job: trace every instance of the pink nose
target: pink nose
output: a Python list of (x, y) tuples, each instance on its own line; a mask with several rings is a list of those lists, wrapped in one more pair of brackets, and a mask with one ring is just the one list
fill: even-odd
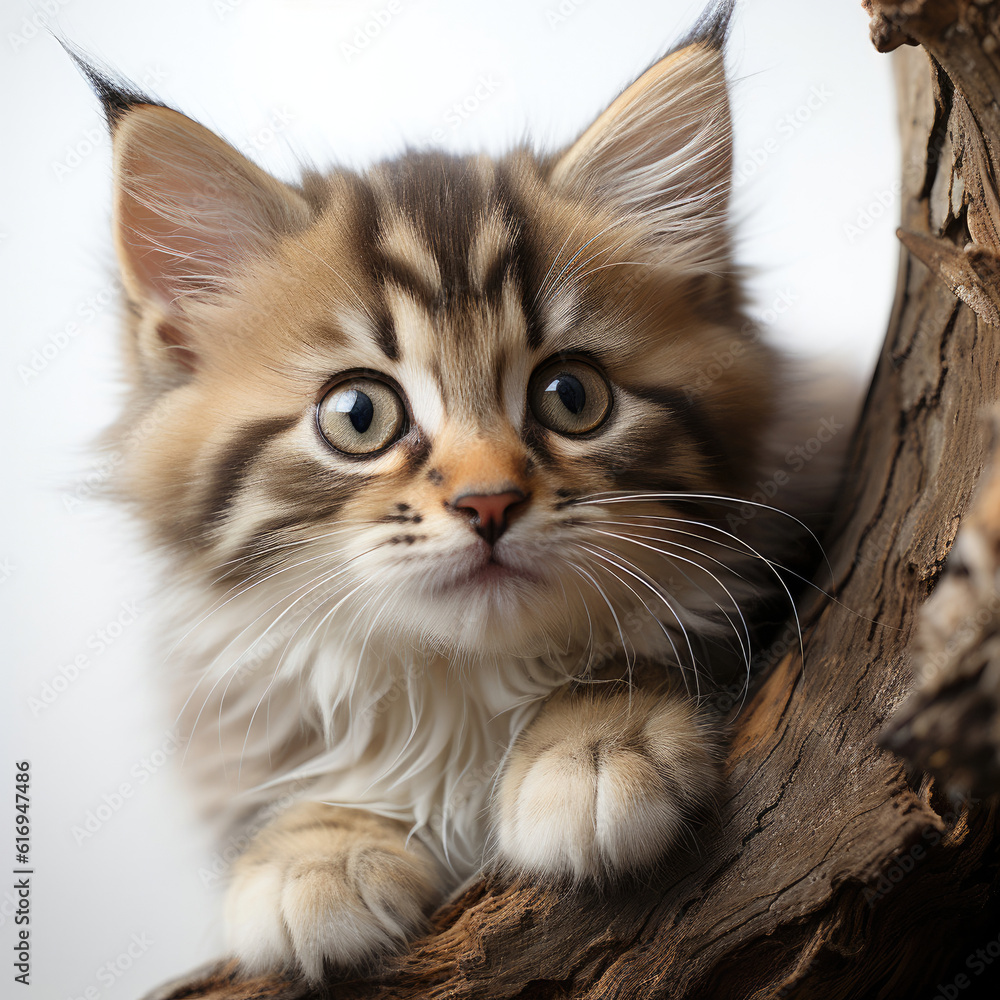
[(521, 490), (511, 490), (505, 492), (486, 495), (474, 495), (470, 494), (461, 496), (454, 501), (453, 506), (459, 509), (466, 509), (474, 512), (473, 526), (477, 533), (490, 545), (495, 544), (507, 527), (506, 516), (509, 508), (527, 499)]

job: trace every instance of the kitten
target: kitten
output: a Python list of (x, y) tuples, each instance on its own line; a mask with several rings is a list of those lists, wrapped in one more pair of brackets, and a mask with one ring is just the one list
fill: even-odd
[(799, 539), (794, 519), (774, 527), (751, 497), (778, 425), (779, 360), (746, 322), (727, 218), (732, 142), (722, 50), (732, 4), (716, 3), (689, 37), (628, 87), (567, 150), (542, 158), (522, 148), (498, 159), (413, 152), (359, 174), (337, 169), (290, 186), (271, 177), (203, 126), (81, 63), (103, 102), (115, 146), (114, 236), (129, 307), (125, 352), (130, 390), (116, 437), (129, 453), (119, 485), (167, 561), (162, 602), (172, 624), (169, 668), (189, 761), (205, 771), (245, 850), (231, 870), (225, 919), (231, 949), (249, 971), (283, 967), (317, 980), (329, 969), (358, 970), (405, 945), (441, 897), (488, 862), (541, 879), (600, 880), (647, 869), (675, 847), (720, 786), (718, 724), (696, 695), (749, 662), (753, 616), (783, 587), (769, 561), (786, 557)]

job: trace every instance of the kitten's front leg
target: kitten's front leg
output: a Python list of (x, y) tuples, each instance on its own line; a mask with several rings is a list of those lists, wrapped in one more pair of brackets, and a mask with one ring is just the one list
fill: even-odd
[(260, 832), (234, 866), (226, 901), (226, 921), (229, 944), (246, 971), (255, 973), (278, 968), (299, 970), (311, 980), (320, 980), (326, 965), (345, 970), (355, 969), (398, 950), (423, 926), (426, 911), (439, 898), (438, 872), (430, 853), (413, 839), (407, 844), (407, 826), (362, 810), (305, 802), (294, 806)]
[(657, 860), (674, 846), (691, 816), (711, 801), (720, 781), (717, 735), (700, 719), (692, 700), (677, 694), (654, 695), (640, 691), (607, 695), (576, 692), (546, 705), (513, 746), (501, 781), (496, 816), (496, 834), (502, 861), (515, 869), (536, 874), (598, 879), (619, 873), (634, 871)]

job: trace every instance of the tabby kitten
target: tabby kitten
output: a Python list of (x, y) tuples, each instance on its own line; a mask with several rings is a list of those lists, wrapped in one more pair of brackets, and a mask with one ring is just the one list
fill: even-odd
[[(230, 948), (248, 970), (284, 967), (311, 977), (365, 966), (406, 944), (444, 894), (488, 862), (541, 879), (597, 880), (646, 869), (671, 850), (720, 785), (717, 730), (698, 700), (720, 662), (747, 659), (752, 634), (743, 617), (768, 590), (759, 536), (726, 528), (727, 499), (749, 495), (775, 423), (776, 358), (745, 323), (727, 219), (732, 142), (722, 49), (732, 3), (716, 3), (692, 35), (629, 86), (566, 151), (542, 158), (522, 148), (498, 159), (413, 152), (359, 174), (340, 169), (282, 184), (193, 120), (81, 64), (103, 101), (115, 148), (114, 236), (129, 308), (125, 346), (130, 392), (114, 441), (129, 455), (119, 485), (168, 561), (162, 598), (173, 623), (169, 670), (190, 763), (203, 769), (246, 849), (232, 868), (225, 915)], [(737, 346), (740, 363), (706, 378), (712, 358)]]

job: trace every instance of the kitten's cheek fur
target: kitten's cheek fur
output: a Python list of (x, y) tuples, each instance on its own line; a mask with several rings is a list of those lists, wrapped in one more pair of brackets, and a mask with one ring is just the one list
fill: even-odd
[(689, 820), (711, 802), (720, 785), (717, 737), (690, 702), (676, 696), (655, 696), (636, 692), (609, 697), (572, 696), (545, 708), (515, 746), (501, 782), (495, 830), (502, 865), (536, 875), (583, 880), (597, 880), (639, 870), (655, 862), (674, 847)]
[(367, 967), (386, 955), (399, 951), (424, 926), (426, 910), (439, 898), (435, 863), (418, 842), (407, 844), (405, 828), (360, 810), (335, 808), (318, 803), (302, 803), (260, 834), (235, 865), (226, 900), (226, 929), (230, 948), (248, 974), (276, 969), (295, 970), (314, 982), (321, 980), (327, 967), (345, 971)]

